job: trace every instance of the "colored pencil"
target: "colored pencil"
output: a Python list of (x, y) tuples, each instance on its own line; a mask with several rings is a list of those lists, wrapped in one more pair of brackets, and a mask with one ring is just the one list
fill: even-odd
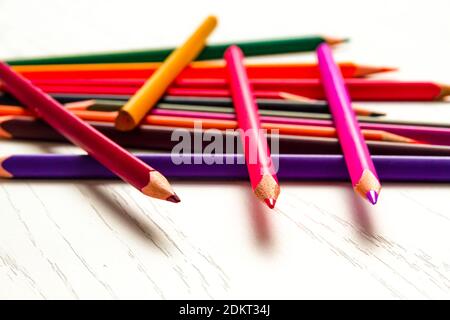
[[(90, 82), (81, 80), (91, 80), (94, 85), (96, 80), (109, 80), (110, 83), (114, 84), (116, 80), (134, 79), (135, 81), (140, 79), (144, 81), (154, 73), (156, 69), (160, 67), (162, 63), (127, 63), (123, 64), (117, 63), (115, 64), (49, 65), (15, 66), (15, 70), (34, 82), (43, 81), (38, 84), (54, 84), (54, 81), (60, 81), (69, 84), (86, 84)], [(262, 64), (252, 63), (248, 63), (246, 67), (250, 79), (265, 78), (278, 78), (282, 79), (301, 78), (318, 78), (319, 74), (317, 64), (313, 63), (280, 63), (274, 64), (266, 63)], [(176, 79), (187, 78), (215, 78), (226, 79), (225, 64), (222, 62), (194, 62), (185, 68)], [(375, 66), (361, 65), (349, 62), (338, 63), (345, 78), (363, 77), (374, 74), (396, 70), (394, 68)]]
[[(16, 155), (3, 157), (0, 161), (0, 176), (5, 178), (24, 179), (108, 179), (117, 177), (91, 157), (84, 155), (30, 154), (28, 155)], [(137, 155), (142, 161), (153, 164), (158, 170), (165, 171), (167, 176), (173, 179), (192, 180), (227, 180), (232, 181), (249, 179), (243, 155), (220, 155), (194, 155), (190, 154), (182, 155), (177, 155), (180, 165), (173, 163), (171, 153), (165, 154), (149, 154)], [(396, 156), (373, 156), (373, 160), (382, 182), (450, 182), (450, 157)], [(343, 155), (274, 155), (273, 160), (279, 163), (278, 176), (280, 180), (289, 181), (348, 181), (349, 177)]]
[[(235, 120), (203, 118), (196, 118), (181, 116), (163, 116), (150, 114), (143, 119), (142, 124), (168, 126), (186, 128), (193, 128), (199, 125), (206, 129), (217, 129), (222, 130), (239, 128)], [(302, 135), (307, 136), (332, 137), (336, 137), (336, 131), (333, 127), (304, 125), (286, 124), (264, 122), (262, 125), (265, 130), (279, 130), (280, 134)], [(113, 123), (118, 112), (89, 111), (78, 110), (68, 110), (81, 119), (88, 121), (106, 122)], [(362, 130), (365, 139), (372, 140), (415, 143), (416, 142), (412, 139), (384, 131), (376, 130)], [(9, 115), (15, 115), (34, 116), (30, 112), (19, 107), (9, 107), (9, 109), (13, 108), (18, 111)]]
[[(417, 141), (430, 144), (441, 145), (450, 145), (450, 123), (442, 124), (404, 121), (400, 120), (376, 120), (376, 118), (366, 117), (357, 117), (360, 122), (360, 127), (365, 130), (376, 130), (388, 132), (398, 136), (385, 137), (389, 140), (411, 142), (408, 138)], [(230, 108), (181, 105), (159, 103), (152, 113), (154, 115), (177, 118), (182, 117), (204, 119), (227, 120), (235, 120), (234, 110)], [(259, 110), (263, 122), (275, 124), (282, 124), (308, 126), (333, 127), (333, 123), (330, 115), (322, 114), (312, 114), (287, 111)], [(22, 108), (11, 106), (0, 106), (0, 115), (29, 115), (30, 113)], [(75, 104), (73, 109), (70, 103), (65, 105), (72, 110), (85, 110), (89, 101), (82, 101)], [(107, 104), (102, 110), (113, 111), (119, 107)], [(87, 119), (95, 120), (96, 113), (88, 114)], [(79, 115), (84, 117), (83, 112)], [(207, 107), (209, 111), (204, 111)]]
[[(411, 81), (383, 80), (349, 79), (345, 79), (345, 83), (349, 90), (352, 99), (360, 99), (375, 100), (379, 99), (388, 100), (439, 100), (450, 94), (450, 86), (431, 82), (419, 81), (415, 82)], [(255, 79), (250, 81), (255, 90), (268, 91), (283, 91), (300, 95), (306, 97), (318, 99), (324, 99), (325, 96), (324, 91), (320, 84), (320, 80), (312, 79)], [(226, 89), (227, 85), (226, 81), (219, 79), (179, 79), (174, 85), (183, 88), (210, 89)]]
[[(352, 100), (357, 101), (434, 101), (441, 100), (450, 94), (450, 86), (437, 84), (432, 82), (414, 82), (378, 80), (346, 79), (346, 84), (349, 90)], [(255, 98), (282, 99), (280, 92), (286, 92), (314, 99), (325, 100), (325, 95), (319, 80), (309, 79), (298, 80), (294, 83), (287, 85), (287, 81), (283, 84), (273, 82), (259, 82), (262, 80), (266, 81), (266, 79), (258, 79), (250, 81), (254, 88)], [(193, 82), (182, 81), (183, 87), (178, 85), (169, 87), (166, 93), (167, 95), (180, 96), (223, 97), (230, 97), (230, 91), (225, 89), (226, 83), (221, 81), (216, 83), (214, 79), (208, 80), (201, 79), (197, 80), (192, 79)], [(38, 86), (47, 93), (70, 94), (123, 95), (132, 95), (137, 91), (137, 87), (125, 86), (66, 86), (62, 85), (54, 86), (44, 86)], [(262, 89), (269, 87), (269, 89)]]
[[(284, 93), (280, 93), (280, 94), (284, 100), (268, 99), (260, 99), (256, 101), (259, 109), (261, 101), (262, 100), (263, 105), (262, 107), (267, 109), (270, 106), (277, 106), (278, 108), (289, 108), (296, 107), (297, 109), (301, 109), (307, 112), (329, 113), (328, 104), (324, 101), (306, 98), (295, 95)], [(357, 115), (374, 116), (380, 116), (385, 115), (384, 113), (376, 112), (353, 104), (353, 109)], [(104, 108), (111, 109), (107, 102), (103, 104), (97, 103), (97, 105), (93, 102), (89, 109), (92, 110), (101, 110)], [(186, 98), (191, 100), (190, 105), (196, 99), (200, 99), (201, 103), (203, 103), (209, 99), (203, 98), (203, 102), (201, 97), (197, 98), (187, 97)], [(223, 100), (227, 100), (227, 98), (210, 98), (214, 103), (214, 99), (219, 100), (219, 104), (223, 104)], [(228, 105), (233, 106), (232, 99), (228, 99)], [(167, 102), (167, 97), (160, 100), (159, 102)], [(169, 97), (173, 102), (173, 100), (180, 97)], [(113, 102), (114, 106), (119, 106), (118, 102)], [(302, 110), (294, 110), (298, 112)], [(181, 102), (181, 99), (177, 100)]]
[(12, 70), (7, 64), (0, 62), (0, 77), (10, 93), (23, 103), (74, 144), (80, 147), (121, 178), (135, 187), (143, 193), (149, 196), (174, 202), (179, 202), (178, 196), (174, 193), (165, 177), (148, 165), (138, 159), (121, 147), (75, 116), (67, 110), (56, 101), (35, 87), (27, 80)]
[[(245, 55), (252, 56), (314, 51), (319, 43), (326, 42), (332, 45), (338, 44), (346, 41), (346, 39), (340, 39), (313, 35), (311, 36), (304, 36), (284, 38), (244, 41), (236, 41), (229, 43), (207, 45), (196, 60), (206, 60), (221, 59), (227, 47), (234, 44), (240, 46), (243, 50)], [(54, 57), (39, 57), (12, 59), (6, 60), (12, 65), (62, 64), (99, 63), (147, 62), (160, 62), (165, 60), (176, 48), (165, 48), (163, 49), (154, 49), (130, 51), (82, 54)]]
[(362, 196), (367, 198), (372, 204), (376, 204), (381, 187), (377, 174), (355, 114), (352, 108), (350, 99), (347, 90), (340, 72), (335, 63), (329, 45), (319, 45), (317, 49), (317, 57), (322, 81), (338, 136), (354, 190)]
[[(305, 103), (305, 104), (294, 102), (285, 104), (283, 100), (268, 100), (256, 100), (261, 115), (281, 116), (292, 117), (308, 117), (320, 119), (330, 119), (330, 115), (328, 112), (328, 106), (323, 104), (321, 100), (318, 103), (312, 104)], [(176, 110), (199, 111), (222, 113), (234, 113), (234, 109), (224, 106), (220, 106), (221, 100), (229, 100), (228, 98), (219, 98), (218, 105), (199, 104), (201, 105), (191, 104), (172, 103), (173, 100), (163, 98), (155, 107), (155, 109), (171, 109)], [(67, 103), (65, 106), (73, 110), (108, 111), (117, 111), (123, 106), (123, 102), (115, 100), (94, 100), (86, 100)], [(386, 114), (362, 108), (357, 108), (354, 113), (368, 115), (362, 118), (380, 117)], [(229, 107), (234, 105), (229, 101)], [(205, 98), (205, 103), (209, 100)], [(196, 102), (193, 98), (192, 102)]]
[[(172, 139), (172, 135), (176, 127), (142, 125), (130, 132), (122, 132), (115, 129), (112, 123), (89, 122), (94, 128), (114, 141), (124, 147), (165, 151), (171, 151), (181, 141)], [(67, 142), (67, 140), (44, 122), (35, 118), (29, 117), (6, 116), (0, 118), (0, 138), (9, 139), (21, 139), (38, 141), (61, 142)], [(285, 135), (278, 135), (279, 154), (342, 154), (337, 138), (327, 138)], [(371, 153), (379, 155), (417, 155), (450, 156), (450, 147), (419, 144), (400, 143), (377, 141), (367, 141)], [(189, 135), (190, 150), (195, 150), (196, 145), (201, 145), (201, 151), (212, 142), (202, 139), (205, 130), (186, 128), (183, 131)], [(217, 131), (217, 140), (222, 142), (222, 150), (227, 150), (227, 143), (233, 147), (241, 143), (237, 131)], [(272, 135), (267, 135), (269, 145), (272, 145)], [(183, 139), (182, 143), (188, 143)], [(231, 152), (235, 152), (234, 148)]]
[(131, 130), (137, 126), (147, 113), (161, 97), (169, 86), (179, 74), (201, 51), (204, 47), (207, 39), (217, 25), (217, 18), (209, 15), (195, 31), (180, 47), (173, 51), (160, 67), (156, 71), (140, 88), (121, 109), (115, 121), (115, 125), (117, 129), (125, 131)]
[(258, 110), (248, 78), (244, 64), (244, 56), (241, 50), (236, 46), (230, 46), (225, 52), (224, 56), (230, 81), (230, 87), (235, 108), (237, 123), (241, 133), (241, 141), (245, 158), (250, 181), (253, 191), (258, 199), (266, 203), (269, 208), (273, 209), (280, 192), (280, 188), (276, 174), (270, 155), (270, 151), (267, 140), (262, 132), (261, 123), (259, 117)]
[[(326, 101), (317, 100), (305, 101), (298, 101), (278, 99), (257, 99), (258, 109), (271, 110), (279, 110), (314, 113), (329, 113), (328, 105)], [(85, 104), (87, 110), (102, 111), (116, 111), (124, 105), (124, 102), (128, 97), (121, 99), (93, 99), (79, 100), (78, 96), (70, 98), (64, 95), (51, 95), (57, 100), (63, 103), (73, 103)], [(197, 97), (169, 96), (163, 96), (159, 103), (204, 106), (233, 107), (232, 99), (224, 97), (220, 98)], [(373, 117), (377, 117), (385, 115), (385, 113), (375, 111), (360, 107), (354, 107), (355, 112), (359, 115), (363, 115)], [(21, 105), (18, 101), (6, 95), (0, 95), (0, 105)]]

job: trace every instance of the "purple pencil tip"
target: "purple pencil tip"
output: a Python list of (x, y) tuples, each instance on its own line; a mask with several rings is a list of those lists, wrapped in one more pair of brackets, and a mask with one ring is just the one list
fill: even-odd
[(378, 198), (378, 194), (375, 190), (371, 190), (366, 193), (366, 196), (368, 200), (369, 200), (371, 204), (375, 205), (377, 202)]

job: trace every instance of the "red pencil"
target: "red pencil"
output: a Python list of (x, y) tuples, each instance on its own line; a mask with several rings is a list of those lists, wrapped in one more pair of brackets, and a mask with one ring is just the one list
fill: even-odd
[(180, 202), (178, 196), (173, 192), (171, 187), (165, 177), (155, 170), (100, 133), (92, 127), (71, 113), (52, 98), (34, 86), (26, 79), (11, 69), (6, 63), (0, 62), (0, 77), (7, 90), (26, 106), (74, 144), (82, 148), (89, 154), (118, 176), (135, 187), (146, 195), (157, 198), (173, 202)]
[[(348, 89), (352, 99), (363, 100), (422, 100), (426, 101), (431, 100), (439, 100), (450, 94), (450, 86), (431, 82), (419, 81), (415, 82), (409, 81), (379, 80), (353, 79), (345, 79), (345, 84)], [(255, 79), (250, 81), (255, 91), (284, 91), (303, 96), (322, 100), (326, 98), (325, 93), (321, 84), (320, 80), (314, 79)], [(219, 79), (180, 79), (174, 84), (178, 87), (183, 88), (210, 89), (227, 89), (227, 85), (226, 81)]]
[[(161, 63), (113, 63), (109, 64), (47, 65), (15, 66), (14, 70), (31, 80), (68, 79), (97, 79), (101, 78), (108, 79), (148, 79), (161, 65)], [(317, 64), (313, 63), (296, 63), (268, 64), (249, 64), (245, 66), (250, 79), (259, 78), (319, 78), (319, 74)], [(177, 78), (226, 78), (226, 73), (225, 66), (223, 62), (214, 63), (208, 62), (194, 62), (184, 69)], [(380, 66), (372, 66), (360, 65), (349, 62), (344, 62), (340, 64), (341, 71), (346, 78), (358, 77), (362, 77), (376, 73), (391, 71), (396, 69)]]
[(231, 92), (235, 108), (237, 121), (240, 129), (241, 140), (244, 147), (244, 153), (248, 171), (252, 187), (255, 194), (258, 198), (266, 203), (270, 208), (274, 208), (277, 199), (280, 192), (277, 176), (270, 155), (270, 151), (264, 133), (261, 129), (261, 124), (256, 103), (251, 90), (248, 78), (243, 61), (244, 57), (242, 52), (238, 46), (230, 46), (225, 52), (224, 57), (227, 64), (227, 70), (229, 75)]
[[(450, 94), (450, 86), (442, 85), (431, 82), (409, 82), (378, 80), (346, 79), (345, 83), (353, 100), (364, 101), (430, 101), (439, 100)], [(290, 81), (286, 80), (256, 79), (250, 82), (254, 89), (254, 94), (256, 98), (279, 98), (279, 92), (286, 92), (314, 99), (325, 100), (325, 95), (319, 80), (309, 79)], [(211, 79), (186, 79), (169, 88), (166, 93), (172, 95), (215, 97), (229, 97), (231, 94), (225, 82), (221, 80)], [(39, 85), (41, 89), (48, 93), (85, 94), (100, 94), (133, 95), (139, 87), (130, 85), (122, 86), (79, 86), (57, 85)]]

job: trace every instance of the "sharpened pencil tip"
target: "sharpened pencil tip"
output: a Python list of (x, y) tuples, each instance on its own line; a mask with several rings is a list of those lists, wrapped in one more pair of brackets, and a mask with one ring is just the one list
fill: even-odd
[(179, 203), (181, 201), (179, 197), (175, 194), (174, 194), (170, 196), (169, 196), (166, 200), (170, 202), (177, 203)]
[(374, 190), (369, 190), (366, 194), (366, 196), (370, 203), (374, 205), (377, 203), (378, 197), (378, 193)]
[(351, 41), (350, 40), (349, 38), (342, 38), (326, 37), (325, 40), (326, 43), (333, 46), (339, 44), (347, 42)]
[(266, 198), (268, 199), (264, 199), (264, 201), (270, 209), (273, 209), (275, 207), (276, 201), (275, 199), (271, 198)]

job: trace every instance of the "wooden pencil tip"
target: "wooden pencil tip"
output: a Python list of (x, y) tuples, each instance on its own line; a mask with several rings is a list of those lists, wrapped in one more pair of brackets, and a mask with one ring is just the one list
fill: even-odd
[(7, 121), (14, 118), (15, 117), (9, 116), (3, 116), (1, 117), (0, 118), (0, 138), (6, 139), (10, 139), (13, 137), (11, 133), (9, 132), (4, 128), (3, 128), (2, 124)]
[(136, 126), (137, 124), (134, 120), (132, 116), (126, 111), (122, 110), (120, 110), (115, 120), (115, 128), (121, 131), (129, 131), (133, 130)]
[(266, 174), (262, 176), (260, 181), (254, 190), (254, 192), (257, 198), (264, 202), (271, 208), (275, 207), (276, 199), (278, 198), (280, 191), (279, 185), (272, 175)]
[(395, 134), (388, 132), (383, 131), (382, 138), (383, 141), (398, 142), (405, 143), (409, 143), (413, 144), (417, 143), (417, 141), (408, 137), (403, 136)]
[(340, 38), (328, 37), (324, 37), (325, 42), (330, 45), (335, 45), (347, 42), (351, 39), (347, 38)]
[(280, 98), (291, 101), (305, 103), (309, 103), (313, 104), (319, 102), (319, 100), (314, 99), (299, 95), (290, 93), (288, 92), (279, 92), (278, 94)]
[(381, 185), (378, 179), (372, 171), (365, 169), (362, 174), (357, 184), (354, 185), (354, 189), (356, 193), (360, 194), (363, 198), (367, 199), (373, 204), (377, 203), (379, 193), (381, 189)]
[(442, 100), (448, 96), (450, 95), (450, 85), (440, 85), (441, 89), (441, 91), (438, 97), (437, 98), (438, 100)]
[(367, 109), (362, 107), (357, 104), (352, 104), (352, 107), (356, 114), (362, 116), (373, 116), (371, 117), (385, 116), (386, 114), (387, 113), (378, 112)]
[(264, 200), (264, 201), (270, 209), (273, 209), (275, 207), (276, 201), (275, 199), (269, 198), (267, 199)]
[(86, 100), (73, 102), (65, 103), (64, 106), (69, 109), (72, 110), (85, 110), (94, 105), (95, 105), (96, 101), (92, 99), (90, 100)]
[(149, 180), (148, 184), (141, 189), (144, 194), (151, 197), (176, 203), (180, 202), (179, 198), (172, 189), (168, 181), (162, 174), (157, 171), (149, 171)]
[(362, 66), (357, 66), (355, 73), (355, 77), (363, 77), (369, 75), (380, 73), (396, 71), (398, 70), (398, 68), (392, 67), (382, 67), (372, 66), (368, 66), (360, 65)]
[(3, 165), (4, 161), (8, 159), (10, 157), (4, 157), (0, 158), (0, 177), (3, 178), (12, 178), (13, 176), (10, 172), (5, 169)]

